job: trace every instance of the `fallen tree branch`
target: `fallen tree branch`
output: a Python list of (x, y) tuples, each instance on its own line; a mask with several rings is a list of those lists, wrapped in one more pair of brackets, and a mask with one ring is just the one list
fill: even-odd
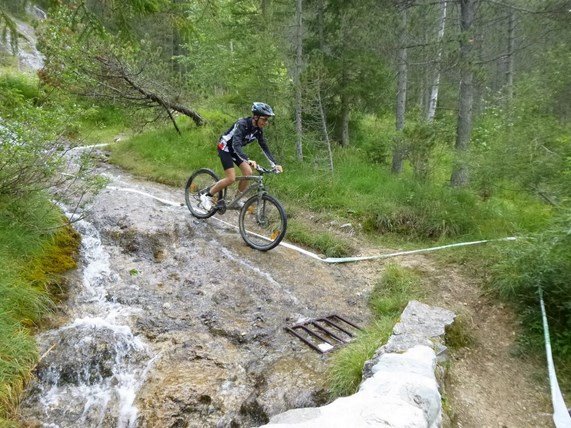
[[(205, 121), (197, 112), (185, 106), (170, 100), (147, 88), (135, 80), (127, 67), (122, 64), (118, 59), (114, 59), (101, 56), (95, 58), (101, 65), (104, 71), (98, 76), (102, 86), (111, 90), (125, 99), (143, 101), (160, 108), (164, 110), (173, 124), (178, 133), (181, 133), (176, 123), (173, 112), (178, 112), (192, 119), (197, 126), (203, 125)], [(143, 97), (134, 97), (131, 92), (134, 91)], [(123, 88), (117, 86), (109, 83), (122, 83)], [(136, 76), (141, 73), (135, 73)]]

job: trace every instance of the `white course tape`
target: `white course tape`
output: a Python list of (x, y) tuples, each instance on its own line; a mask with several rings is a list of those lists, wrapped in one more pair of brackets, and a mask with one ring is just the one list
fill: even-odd
[[(516, 240), (516, 237), (508, 237), (499, 239), (475, 241), (451, 244), (423, 249), (404, 251), (392, 253), (369, 256), (362, 256), (339, 258), (323, 258), (314, 253), (283, 241), (279, 244), (285, 247), (291, 249), (315, 259), (327, 263), (343, 263), (379, 259), (401, 256), (405, 255), (435, 251), (448, 248), (457, 247), (479, 244), (496, 241), (509, 241)], [(151, 194), (130, 188), (121, 188), (113, 186), (107, 186), (108, 189), (135, 193), (152, 198), (168, 205), (175, 206), (181, 206), (182, 204), (157, 197)], [(216, 217), (210, 217), (210, 218), (228, 226), (238, 229), (238, 227)]]
[(546, 354), (547, 358), (549, 379), (554, 413), (553, 414), (553, 418), (556, 428), (571, 428), (571, 417), (567, 409), (558, 383), (554, 366), (551, 348), (550, 338), (545, 307), (543, 297), (543, 292), (541, 287), (539, 287), (540, 300), (540, 304), (542, 316), (545, 341)]
[(101, 147), (109, 146), (111, 144), (107, 143), (102, 143), (98, 144), (83, 146), (76, 146), (70, 149), (73, 150), (83, 150)]
[(149, 197), (163, 203), (167, 205), (176, 206), (181, 206), (181, 203), (179, 203), (172, 201), (160, 198), (148, 193), (134, 189), (130, 188), (121, 188), (113, 186), (107, 186), (106, 189), (121, 191), (134, 193)]
[(392, 253), (369, 256), (339, 258), (329, 258), (323, 259), (324, 262), (331, 263), (341, 263), (359, 261), (377, 259), (387, 258), (405, 255), (435, 251), (448, 248), (464, 246), (473, 245), (497, 241), (509, 241), (516, 240), (516, 237), (509, 237), (505, 238), (467, 242), (451, 244), (446, 245), (415, 250), (404, 251)]

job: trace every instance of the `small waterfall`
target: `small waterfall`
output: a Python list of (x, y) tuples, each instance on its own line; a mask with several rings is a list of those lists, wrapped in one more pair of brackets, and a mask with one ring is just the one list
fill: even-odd
[(146, 344), (138, 337), (134, 335), (128, 322), (135, 310), (124, 306), (109, 298), (107, 288), (121, 279), (111, 269), (109, 255), (102, 245), (98, 230), (91, 224), (82, 220), (75, 223), (75, 227), (82, 235), (81, 257), (83, 265), (82, 278), (69, 302), (72, 322), (56, 330), (46, 332), (36, 337), (43, 356), (37, 368), (37, 378), (33, 381), (21, 406), (21, 412), (24, 420), (38, 423), (45, 427), (55, 428), (80, 427), (110, 427), (128, 428), (136, 426), (137, 410), (135, 403), (136, 394), (154, 360)]

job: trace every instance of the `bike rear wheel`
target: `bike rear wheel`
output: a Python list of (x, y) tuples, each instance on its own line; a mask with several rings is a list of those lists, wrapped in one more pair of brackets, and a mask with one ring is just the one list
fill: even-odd
[[(210, 217), (217, 212), (216, 203), (215, 201), (210, 210), (206, 210), (202, 205), (200, 198), (201, 195), (205, 193), (219, 180), (216, 174), (211, 169), (203, 168), (194, 172), (187, 181), (185, 188), (185, 198), (186, 204), (192, 215), (201, 219)], [(223, 198), (222, 192), (219, 192), (218, 197), (218, 201)]]
[(277, 246), (281, 241), (285, 235), (287, 226), (287, 219), (284, 208), (274, 197), (266, 194), (260, 196), (256, 195), (247, 200), (241, 210), (239, 216), (239, 228), (241, 236), (248, 245), (253, 248), (262, 251), (267, 251)]

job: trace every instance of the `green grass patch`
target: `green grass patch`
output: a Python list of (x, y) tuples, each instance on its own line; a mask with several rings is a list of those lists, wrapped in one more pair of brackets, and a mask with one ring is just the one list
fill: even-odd
[(74, 123), (69, 132), (71, 138), (78, 139), (87, 145), (94, 144), (110, 144), (125, 139), (133, 133), (128, 115), (121, 107), (110, 105), (103, 105), (87, 104), (84, 102), (79, 102), (77, 119)]
[(64, 217), (46, 198), (36, 196), (16, 201), (0, 200), (0, 421), (7, 424), (16, 417), (16, 407), (23, 388), (38, 357), (35, 343), (32, 334), (52, 308), (52, 299), (66, 295), (61, 280), (61, 273), (76, 266), (75, 256), (79, 245), (79, 236), (67, 225)]
[(377, 349), (387, 341), (398, 318), (410, 300), (416, 299), (422, 296), (420, 276), (412, 270), (403, 268), (395, 264), (388, 264), (382, 276), (375, 285), (369, 298), (369, 302), (374, 318), (372, 325), (367, 328), (352, 342), (337, 352), (333, 354), (328, 372), (328, 382), (331, 398), (353, 394), (361, 383), (363, 364), (372, 357)]
[(381, 278), (375, 285), (369, 299), (369, 303), (373, 312), (377, 318), (384, 317), (394, 318), (399, 316), (409, 300), (415, 299), (422, 296), (420, 276), (415, 271), (401, 267), (396, 264), (388, 264)]
[(354, 253), (355, 249), (348, 243), (344, 240), (327, 231), (320, 231), (307, 225), (306, 221), (300, 221), (295, 218), (290, 218), (288, 221), (288, 228), (287, 232), (288, 240), (303, 245), (307, 246), (316, 250), (328, 257), (345, 257)]
[(0, 68), (0, 107), (2, 111), (9, 114), (10, 110), (23, 104), (24, 102), (37, 99), (39, 95), (38, 79), (33, 75), (27, 74), (15, 73), (7, 69)]
[(394, 319), (383, 317), (374, 321), (373, 324), (358, 334), (352, 342), (334, 353), (331, 358), (327, 376), (329, 394), (332, 399), (353, 394), (358, 388), (361, 382), (364, 363), (374, 355), (375, 351), (387, 341), (394, 325)]
[[(183, 134), (179, 135), (173, 127), (157, 129), (135, 136), (124, 142), (113, 146), (112, 151), (111, 161), (134, 173), (163, 183), (181, 187), (193, 171), (202, 167), (213, 168), (220, 176), (222, 172), (216, 149), (216, 143), (221, 130), (209, 124), (201, 127), (197, 127), (183, 122)], [(217, 123), (217, 119), (213, 119), (214, 123)]]

